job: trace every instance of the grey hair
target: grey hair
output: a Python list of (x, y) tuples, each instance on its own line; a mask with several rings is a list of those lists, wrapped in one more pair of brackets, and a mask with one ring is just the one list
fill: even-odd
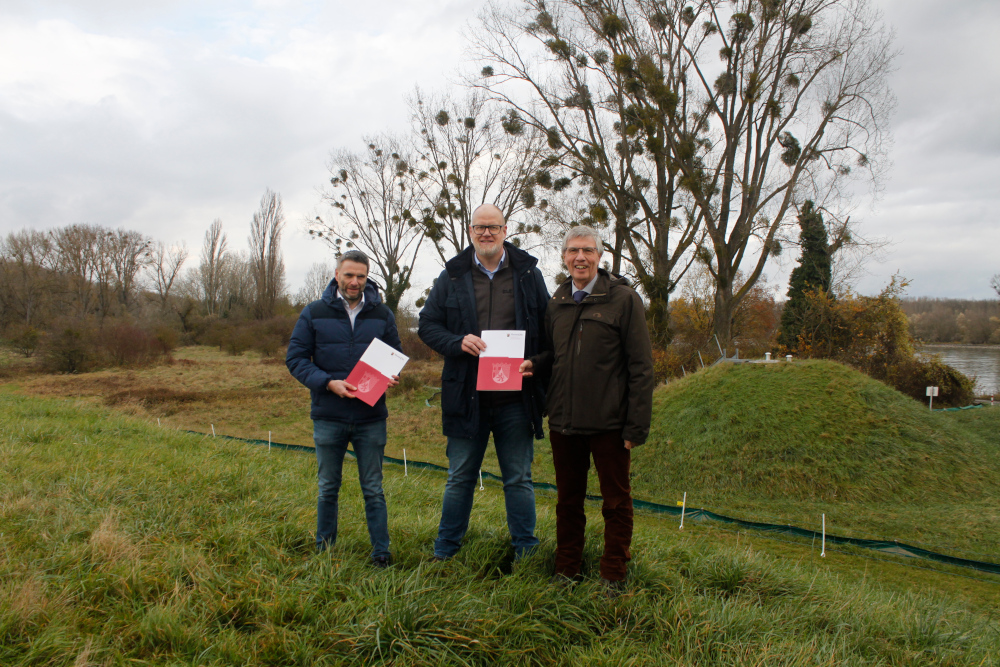
[(577, 238), (589, 238), (593, 240), (594, 244), (598, 251), (598, 254), (601, 254), (603, 250), (603, 243), (597, 231), (591, 227), (584, 225), (580, 225), (570, 228), (565, 234), (562, 246), (562, 251), (564, 254), (570, 241)]
[(352, 250), (348, 250), (337, 257), (337, 268), (339, 269), (341, 265), (344, 261), (350, 261), (362, 264), (366, 267), (370, 269), (370, 262), (368, 256), (360, 250), (354, 249)]

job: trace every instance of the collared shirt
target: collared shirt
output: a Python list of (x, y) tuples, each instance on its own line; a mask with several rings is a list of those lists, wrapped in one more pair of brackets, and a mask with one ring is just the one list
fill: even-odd
[[(592, 293), (599, 275), (598, 273), (587, 285), (582, 288), (582, 291), (587, 292), (588, 297)], [(581, 291), (577, 289), (574, 282), (573, 287), (573, 292)]]
[(492, 281), (497, 272), (498, 272), (504, 267), (506, 258), (506, 252), (504, 248), (500, 261), (495, 270), (491, 271), (484, 266), (479, 259), (477, 254), (473, 253), (474, 264), (484, 273), (488, 276), (491, 281)]
[(352, 308), (347, 300), (342, 297), (343, 302), (351, 323), (352, 330), (354, 327), (356, 316), (360, 313), (365, 304), (364, 294), (363, 293), (356, 307)]

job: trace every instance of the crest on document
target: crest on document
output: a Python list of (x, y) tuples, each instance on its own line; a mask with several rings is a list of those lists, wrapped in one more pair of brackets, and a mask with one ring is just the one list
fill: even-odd
[(366, 372), (357, 385), (358, 391), (362, 393), (369, 393), (374, 387), (378, 378), (374, 374)]
[(509, 362), (492, 363), (492, 380), (498, 384), (502, 384), (506, 383), (510, 376), (510, 369), (511, 363)]

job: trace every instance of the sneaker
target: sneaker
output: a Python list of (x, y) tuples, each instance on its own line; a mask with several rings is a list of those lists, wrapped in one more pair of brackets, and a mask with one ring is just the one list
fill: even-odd
[(372, 559), (372, 564), (375, 568), (380, 569), (384, 569), (388, 568), (391, 564), (391, 558), (387, 556), (380, 556)]
[(604, 596), (609, 600), (617, 598), (624, 594), (626, 591), (626, 587), (624, 581), (615, 581), (606, 579), (602, 577), (600, 581), (601, 586)]

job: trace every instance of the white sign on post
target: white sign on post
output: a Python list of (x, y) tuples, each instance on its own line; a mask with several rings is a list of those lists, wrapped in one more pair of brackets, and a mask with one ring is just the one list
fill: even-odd
[(926, 396), (929, 397), (929, 409), (932, 410), (933, 398), (939, 395), (939, 387), (935, 386), (928, 386), (926, 389)]

